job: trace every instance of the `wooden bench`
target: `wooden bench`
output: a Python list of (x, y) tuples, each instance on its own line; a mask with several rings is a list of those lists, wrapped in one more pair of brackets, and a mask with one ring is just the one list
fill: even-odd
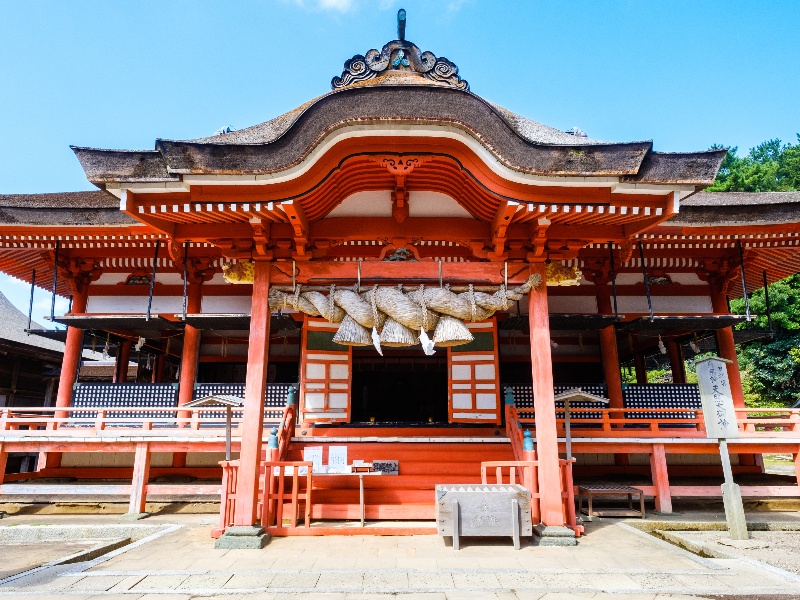
[[(580, 512), (589, 516), (630, 517), (636, 517), (645, 518), (644, 494), (642, 489), (628, 486), (600, 485), (578, 486), (578, 508)], [(604, 508), (597, 511), (593, 506), (593, 501), (595, 497), (618, 497), (626, 495), (627, 499), (628, 508)], [(634, 509), (633, 500), (633, 496), (638, 496), (639, 504), (639, 510)], [(584, 510), (583, 505), (584, 496), (588, 501), (588, 508)]]

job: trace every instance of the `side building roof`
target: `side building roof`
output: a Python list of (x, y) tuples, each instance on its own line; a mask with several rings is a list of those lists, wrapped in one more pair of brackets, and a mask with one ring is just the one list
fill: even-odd
[(668, 225), (705, 226), (766, 225), (786, 223), (800, 223), (800, 192), (699, 192), (682, 200), (679, 213), (665, 224)]

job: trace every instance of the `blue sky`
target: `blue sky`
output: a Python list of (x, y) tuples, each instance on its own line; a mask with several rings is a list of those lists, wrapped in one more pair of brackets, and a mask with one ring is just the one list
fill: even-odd
[[(152, 149), (156, 138), (186, 139), (209, 135), (222, 126), (241, 128), (265, 121), (329, 90), (331, 76), (340, 74), (345, 59), (395, 38), (395, 13), (401, 5), (408, 11), (407, 37), (421, 48), (452, 59), (477, 94), (532, 119), (563, 129), (578, 126), (594, 138), (617, 141), (652, 139), (658, 151), (702, 150), (714, 143), (740, 147), (740, 153), (774, 136), (793, 144), (800, 129), (800, 83), (796, 36), (800, 20), (798, 0), (743, 1), (687, 0), (526, 1), (454, 0), (423, 1), (361, 0), (141, 1), (137, 2), (0, 0), (0, 193), (32, 193), (92, 189), (68, 145), (139, 149)], [(27, 290), (0, 277), (0, 288), (27, 311)], [(49, 311), (49, 300), (37, 298), (36, 317)]]

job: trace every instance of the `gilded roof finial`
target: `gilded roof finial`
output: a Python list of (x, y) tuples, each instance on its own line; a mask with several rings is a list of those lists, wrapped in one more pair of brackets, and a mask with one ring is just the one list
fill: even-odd
[(406, 15), (406, 10), (402, 8), (398, 10), (397, 17), (397, 30), (398, 40), (405, 41)]

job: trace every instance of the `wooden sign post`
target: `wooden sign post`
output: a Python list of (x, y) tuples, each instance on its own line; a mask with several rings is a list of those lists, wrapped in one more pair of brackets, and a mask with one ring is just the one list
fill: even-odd
[(740, 540), (749, 539), (743, 504), (739, 487), (733, 480), (732, 470), (727, 443), (727, 439), (740, 437), (727, 370), (729, 360), (711, 356), (697, 361), (696, 366), (701, 400), (708, 437), (718, 439), (725, 483), (721, 486), (727, 523), (731, 539)]

